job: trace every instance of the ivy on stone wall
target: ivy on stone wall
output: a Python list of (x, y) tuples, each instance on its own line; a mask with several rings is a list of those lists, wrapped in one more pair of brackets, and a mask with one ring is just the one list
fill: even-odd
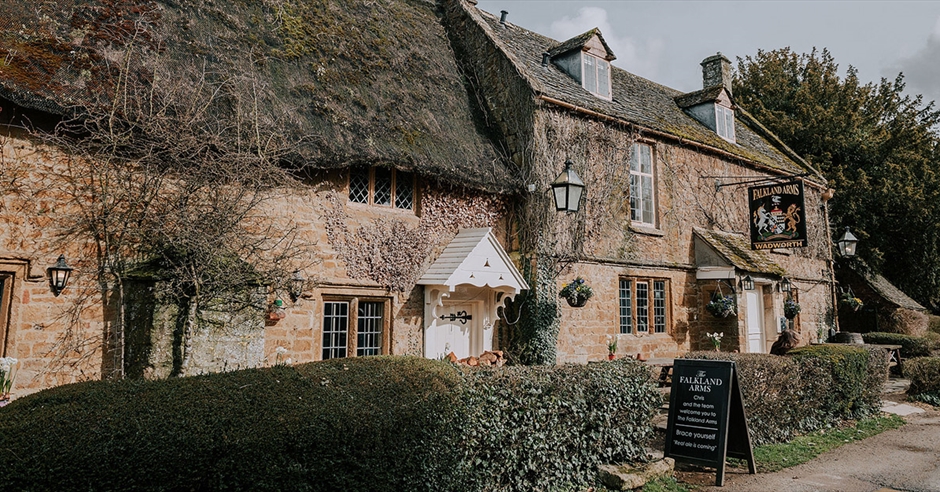
[(531, 261), (523, 261), (523, 274), (534, 289), (525, 292), (526, 298), (522, 308), (517, 341), (518, 345), (514, 350), (518, 352), (519, 362), (528, 365), (555, 365), (557, 356), (557, 341), (560, 325), (560, 317), (557, 305), (554, 262), (544, 257), (539, 259), (534, 268)]
[(328, 240), (345, 264), (347, 277), (358, 279), (368, 279), (382, 286), (398, 292), (406, 292), (413, 289), (420, 275), (461, 228), (495, 227), (504, 214), (505, 206), (503, 198), (469, 190), (455, 189), (444, 191), (425, 187), (421, 200), (421, 216), (417, 227), (410, 227), (403, 219), (384, 220), (376, 219), (369, 223), (350, 227), (351, 219), (341, 193), (334, 190), (326, 198), (330, 205), (324, 217)]

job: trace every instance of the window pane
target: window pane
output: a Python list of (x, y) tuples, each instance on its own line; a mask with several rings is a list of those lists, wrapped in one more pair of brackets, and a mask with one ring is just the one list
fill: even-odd
[(647, 176), (642, 176), (642, 222), (650, 224), (654, 224), (653, 217), (653, 195), (652, 178)]
[(369, 169), (350, 169), (349, 196), (349, 201), (357, 203), (368, 203), (369, 191)]
[(392, 185), (391, 170), (382, 168), (375, 168), (374, 173), (374, 190), (373, 203), (376, 205), (391, 205), (391, 187)]
[(641, 196), (639, 184), (639, 176), (635, 175), (630, 175), (630, 198), (631, 220), (639, 221), (641, 217)]
[(654, 329), (655, 333), (665, 333), (666, 329), (666, 306), (665, 285), (665, 281), (654, 281), (653, 293), (654, 299)]
[(347, 356), (347, 346), (349, 302), (324, 302), (323, 331), (323, 340), (322, 359), (341, 358)]
[(412, 173), (408, 173), (396, 172), (395, 207), (399, 209), (413, 209), (414, 197), (414, 179)]
[(609, 72), (609, 62), (602, 60), (597, 60), (597, 76), (598, 94), (599, 94), (605, 97), (610, 97)]
[(639, 159), (640, 161), (639, 152), (639, 147), (636, 143), (632, 147), (630, 159), (630, 170), (633, 172), (639, 172)]
[(357, 350), (356, 355), (361, 356), (380, 355), (381, 351), (383, 318), (384, 304), (380, 302), (360, 302), (358, 307), (357, 326), (358, 330), (357, 339)]
[(583, 87), (591, 92), (597, 92), (597, 80), (596, 82), (597, 75), (593, 56), (585, 54), (582, 54), (583, 61), (582, 80)]
[(727, 137), (734, 142), (735, 139), (734, 114), (733, 110), (728, 110), (726, 109), (725, 113)]
[(625, 334), (632, 333), (632, 316), (631, 281), (627, 279), (620, 279), (619, 286), (620, 320), (620, 333)]
[(649, 332), (649, 285), (645, 282), (636, 282), (636, 316), (637, 332)]
[(727, 135), (725, 128), (725, 123), (724, 108), (716, 104), (715, 108), (716, 108), (715, 114), (716, 116), (716, 132), (719, 136), (726, 137)]
[(651, 147), (648, 145), (639, 145), (640, 153), (640, 172), (647, 174), (652, 174), (652, 170)]

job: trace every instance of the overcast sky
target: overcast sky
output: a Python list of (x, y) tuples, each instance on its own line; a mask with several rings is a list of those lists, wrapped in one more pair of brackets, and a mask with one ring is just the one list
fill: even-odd
[(909, 94), (923, 94), (926, 100), (940, 101), (940, 1), (795, 1), (791, 0), (707, 1), (659, 0), (655, 1), (479, 0), (478, 7), (498, 16), (501, 10), (509, 11), (508, 22), (559, 40), (564, 40), (598, 26), (617, 58), (612, 64), (648, 79), (685, 92), (702, 89), (700, 61), (720, 51), (737, 66), (737, 57), (755, 56), (759, 49), (767, 51), (788, 46), (797, 53), (808, 53), (814, 48), (828, 48), (844, 75), (849, 65), (856, 66), (861, 82), (877, 81), (884, 77), (892, 79), (903, 71)]

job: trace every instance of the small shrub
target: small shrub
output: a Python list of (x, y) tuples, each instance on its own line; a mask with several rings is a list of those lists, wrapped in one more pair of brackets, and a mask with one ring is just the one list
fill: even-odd
[(902, 358), (908, 358), (929, 356), (931, 349), (931, 343), (928, 338), (895, 333), (871, 332), (862, 335), (865, 343), (876, 344), (882, 344), (901, 345), (900, 351)]
[(908, 392), (909, 395), (932, 394), (940, 394), (940, 357), (920, 357), (906, 360), (903, 362), (903, 375), (910, 380), (910, 386)]

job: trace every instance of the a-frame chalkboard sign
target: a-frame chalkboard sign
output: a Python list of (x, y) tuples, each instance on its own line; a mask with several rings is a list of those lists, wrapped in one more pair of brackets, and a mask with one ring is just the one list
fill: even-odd
[(680, 461), (717, 468), (716, 486), (723, 486), (726, 460), (728, 456), (747, 460), (750, 474), (757, 473), (748, 430), (746, 416), (735, 364), (731, 361), (676, 359), (674, 364), (664, 456)]

